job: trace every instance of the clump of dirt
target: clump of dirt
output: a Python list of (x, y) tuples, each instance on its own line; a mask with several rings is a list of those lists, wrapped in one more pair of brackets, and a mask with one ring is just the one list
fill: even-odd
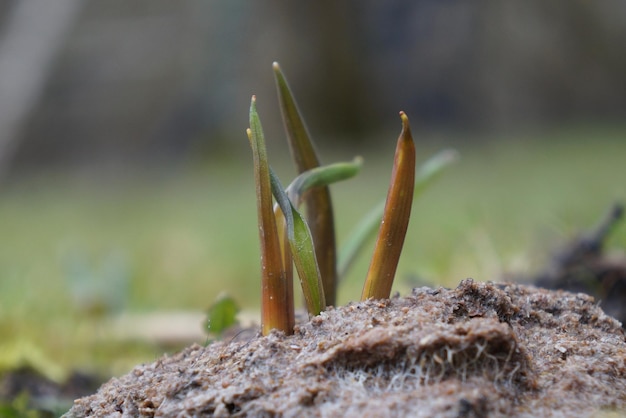
[(142, 417), (197, 416), (371, 417), (400, 416), (482, 417), (589, 416), (601, 409), (626, 409), (626, 338), (620, 323), (603, 312), (590, 296), (512, 284), (477, 283), (468, 278), (455, 289), (416, 288), (408, 297), (366, 301), (328, 310), (297, 327), (294, 335), (288, 337), (276, 331), (268, 336), (217, 342), (205, 347), (194, 345), (173, 356), (166, 356), (151, 364), (139, 366), (126, 376), (112, 379), (95, 394), (76, 401), (66, 418), (99, 416)]

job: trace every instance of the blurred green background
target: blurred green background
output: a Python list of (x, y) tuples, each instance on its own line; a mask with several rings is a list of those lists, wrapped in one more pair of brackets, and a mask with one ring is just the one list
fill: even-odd
[[(367, 209), (385, 197), (402, 110), (409, 114), (421, 161), (444, 148), (457, 148), (462, 158), (416, 203), (394, 288), (402, 293), (419, 284), (454, 286), (462, 279), (493, 280), (532, 273), (546, 264), (552, 252), (577, 233), (594, 226), (614, 200), (623, 200), (626, 193), (626, 54), (626, 4), (622, 1), (493, 2), (429, 1), (274, 1), (20, 0), (0, 4), (0, 372), (29, 363), (51, 378), (62, 380), (71, 369), (113, 376), (194, 341), (203, 344), (202, 314), (223, 291), (233, 296), (249, 317), (260, 307), (259, 260), (251, 158), (245, 134), (250, 96), (255, 93), (268, 140), (270, 160), (285, 183), (295, 174), (286, 152), (270, 63), (281, 62), (325, 163), (363, 156), (366, 163), (359, 177), (332, 187), (337, 219), (339, 244)], [(358, 299), (369, 260), (367, 252), (340, 287), (340, 303)], [(608, 242), (613, 252), (626, 248), (626, 228), (621, 225)]]

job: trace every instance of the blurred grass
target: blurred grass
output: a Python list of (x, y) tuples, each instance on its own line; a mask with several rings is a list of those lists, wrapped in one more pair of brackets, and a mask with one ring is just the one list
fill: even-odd
[[(126, 371), (136, 363), (155, 360), (165, 348), (138, 341), (119, 342), (104, 332), (101, 312), (147, 312), (159, 310), (205, 310), (223, 290), (232, 295), (243, 308), (258, 309), (260, 293), (255, 205), (250, 157), (216, 159), (205, 166), (154, 176), (131, 176), (123, 180), (105, 180), (59, 173), (19, 181), (0, 190), (0, 372), (8, 351), (28, 353), (25, 346), (40, 354), (23, 354), (25, 361), (42, 363), (50, 375), (59, 376), (62, 370), (78, 367), (115, 375)], [(626, 193), (626, 129), (587, 129), (554, 132), (536, 137), (500, 138), (474, 146), (459, 139), (453, 144), (461, 153), (461, 160), (415, 203), (394, 289), (405, 292), (412, 286), (426, 284), (452, 286), (468, 276), (480, 280), (498, 279), (506, 271), (527, 273), (541, 266), (553, 250), (580, 231), (593, 227), (615, 199), (624, 200)], [(364, 153), (365, 163), (361, 174), (354, 179), (331, 187), (336, 208), (339, 244), (360, 217), (386, 195), (393, 157), (393, 146), (388, 150)], [(339, 303), (358, 300), (369, 261), (370, 247), (340, 287)], [(626, 248), (626, 229), (623, 224), (612, 236), (608, 246)], [(422, 161), (440, 149), (437, 141), (423, 149), (416, 134), (418, 159)], [(285, 183), (293, 172), (285, 165), (276, 168)], [(326, 162), (352, 158), (356, 154), (341, 151)]]

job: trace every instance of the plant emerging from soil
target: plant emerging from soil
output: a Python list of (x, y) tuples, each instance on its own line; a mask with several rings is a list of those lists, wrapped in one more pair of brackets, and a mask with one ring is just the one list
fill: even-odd
[[(352, 177), (358, 173), (363, 160), (358, 156), (351, 162), (322, 165), (287, 82), (277, 62), (273, 66), (281, 111), (291, 155), (299, 174), (285, 189), (269, 165), (263, 130), (256, 107), (256, 96), (252, 97), (250, 109), (250, 125), (247, 132), (253, 155), (261, 258), (262, 284), (262, 331), (265, 336), (274, 328), (289, 334), (293, 332), (294, 323), (293, 266), (295, 265), (302, 288), (308, 313), (313, 316), (336, 303), (336, 291), (339, 278), (345, 274), (354, 258), (379, 225), (378, 235), (362, 293), (361, 299), (384, 299), (389, 297), (407, 229), (413, 200), (431, 180), (456, 158), (454, 151), (444, 151), (426, 162), (416, 177), (415, 147), (407, 115), (400, 111), (402, 129), (397, 142), (391, 179), (386, 201), (374, 210), (357, 228), (349, 240), (342, 257), (337, 256), (333, 211), (328, 184)], [(300, 211), (300, 205), (306, 206), (306, 218)]]

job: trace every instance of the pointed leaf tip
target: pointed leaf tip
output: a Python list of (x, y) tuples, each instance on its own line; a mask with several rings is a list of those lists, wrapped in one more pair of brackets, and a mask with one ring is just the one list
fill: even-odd
[(257, 117), (259, 116), (257, 115), (256, 114), (257, 110), (256, 109), (256, 96), (252, 94), (249, 113), (250, 123), (250, 124), (252, 128), (252, 120)]
[(408, 226), (414, 192), (415, 176), (415, 148), (406, 114), (399, 112), (402, 120), (402, 130), (397, 142), (392, 175), (378, 235), (362, 295), (362, 301), (369, 298), (382, 299), (389, 298), (395, 274)]
[(409, 118), (408, 117), (405, 112), (401, 111), (399, 112), (402, 123), (403, 130), (410, 130)]

